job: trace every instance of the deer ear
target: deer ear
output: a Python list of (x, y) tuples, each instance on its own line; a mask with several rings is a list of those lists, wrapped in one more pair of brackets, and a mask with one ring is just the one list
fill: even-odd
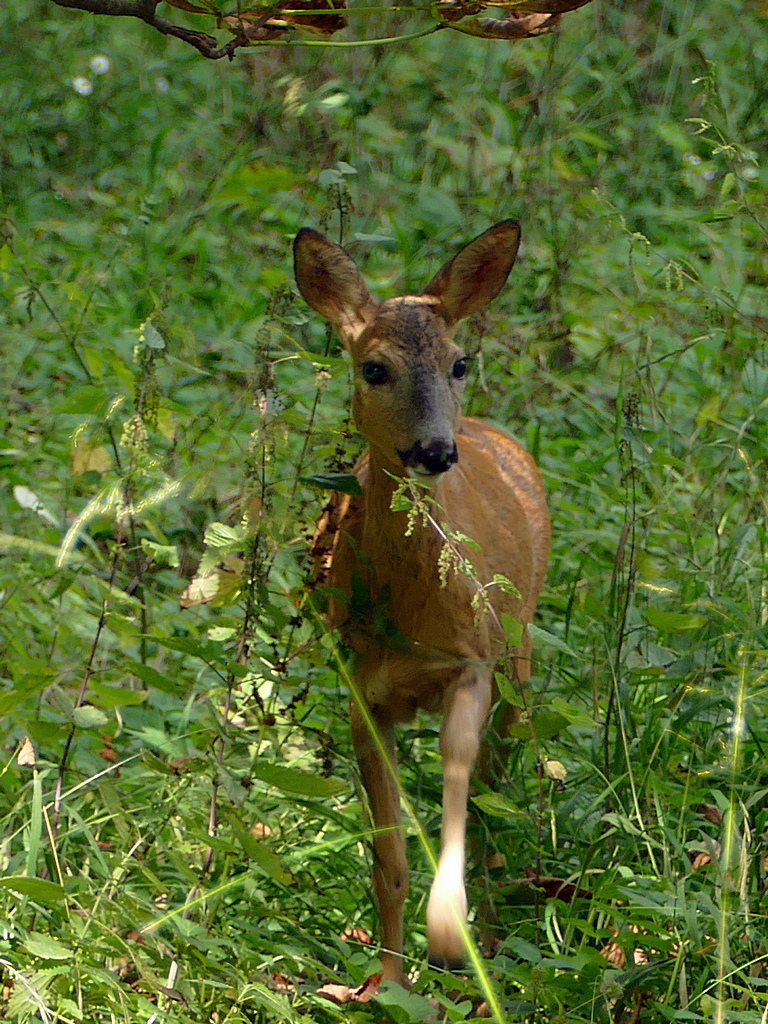
[(447, 311), (451, 325), (483, 308), (501, 291), (515, 260), (520, 242), (520, 224), (511, 218), (495, 225), (469, 243), (444, 265), (421, 294), (438, 297)]
[(309, 305), (337, 327), (343, 341), (347, 346), (356, 339), (375, 315), (378, 304), (372, 297), (356, 265), (343, 249), (321, 234), (309, 228), (302, 228), (297, 234), (293, 244), (295, 277), (301, 295)]

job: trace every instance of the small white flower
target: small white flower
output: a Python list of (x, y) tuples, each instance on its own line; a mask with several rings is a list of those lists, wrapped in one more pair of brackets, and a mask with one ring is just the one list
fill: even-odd
[(112, 69), (109, 59), (104, 54), (95, 54), (90, 61), (90, 67), (93, 73), (100, 75), (105, 74)]
[(169, 83), (166, 79), (162, 77), (156, 78), (154, 83), (156, 91), (159, 93), (164, 93), (168, 91), (169, 87)]
[(93, 86), (90, 80), (82, 76), (78, 76), (73, 79), (71, 84), (74, 90), (79, 94), (85, 96), (90, 95), (93, 91)]

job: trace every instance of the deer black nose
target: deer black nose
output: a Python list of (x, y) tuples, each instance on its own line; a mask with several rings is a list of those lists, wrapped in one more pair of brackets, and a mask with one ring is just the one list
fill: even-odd
[(422, 470), (431, 475), (437, 475), (445, 472), (458, 461), (458, 454), (455, 442), (448, 442), (435, 440), (424, 446), (421, 442), (417, 442), (408, 450), (398, 452), (405, 466)]

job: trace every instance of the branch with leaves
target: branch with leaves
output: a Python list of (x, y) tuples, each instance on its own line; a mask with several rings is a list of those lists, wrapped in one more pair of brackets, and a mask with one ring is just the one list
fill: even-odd
[[(446, 28), (479, 37), (515, 40), (533, 37), (549, 32), (559, 23), (563, 13), (584, 6), (590, 0), (482, 0), (435, 0), (431, 8), (434, 24), (410, 35), (329, 43), (326, 38), (346, 27), (346, 0), (295, 0), (242, 10), (214, 0), (69, 0), (51, 0), (59, 6), (110, 17), (135, 17), (163, 34), (173, 36), (196, 48), (202, 56), (214, 60), (224, 57), (231, 59), (239, 47), (290, 42), (316, 46), (319, 40), (285, 38), (299, 28), (321, 36), (323, 44), (340, 46), (371, 45), (404, 41)], [(194, 15), (209, 18), (212, 29), (229, 31), (232, 37), (224, 44), (208, 32), (191, 29), (159, 15), (157, 10), (161, 2)], [(489, 17), (483, 14), (489, 9), (498, 9), (498, 15)]]

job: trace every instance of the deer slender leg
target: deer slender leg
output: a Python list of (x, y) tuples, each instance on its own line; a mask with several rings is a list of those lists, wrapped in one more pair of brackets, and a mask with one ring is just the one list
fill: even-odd
[(381, 923), (383, 979), (403, 982), (402, 958), (403, 940), (403, 909), (408, 889), (408, 868), (405, 849), (405, 841), (401, 825), (400, 800), (396, 776), (395, 730), (393, 722), (374, 714), (374, 719), (389, 761), (382, 756), (359, 711), (353, 701), (351, 714), (352, 738), (363, 783), (368, 796), (375, 832), (373, 842), (373, 888)]
[(467, 904), (464, 879), (466, 818), (470, 775), (478, 752), (481, 731), (489, 714), (492, 692), (490, 672), (473, 670), (469, 677), (465, 676), (450, 689), (446, 697), (440, 743), (443, 760), (443, 811), (440, 855), (437, 873), (431, 889), (427, 910), (427, 931), (430, 960), (454, 968), (460, 966), (465, 958), (460, 921), (466, 920)]

